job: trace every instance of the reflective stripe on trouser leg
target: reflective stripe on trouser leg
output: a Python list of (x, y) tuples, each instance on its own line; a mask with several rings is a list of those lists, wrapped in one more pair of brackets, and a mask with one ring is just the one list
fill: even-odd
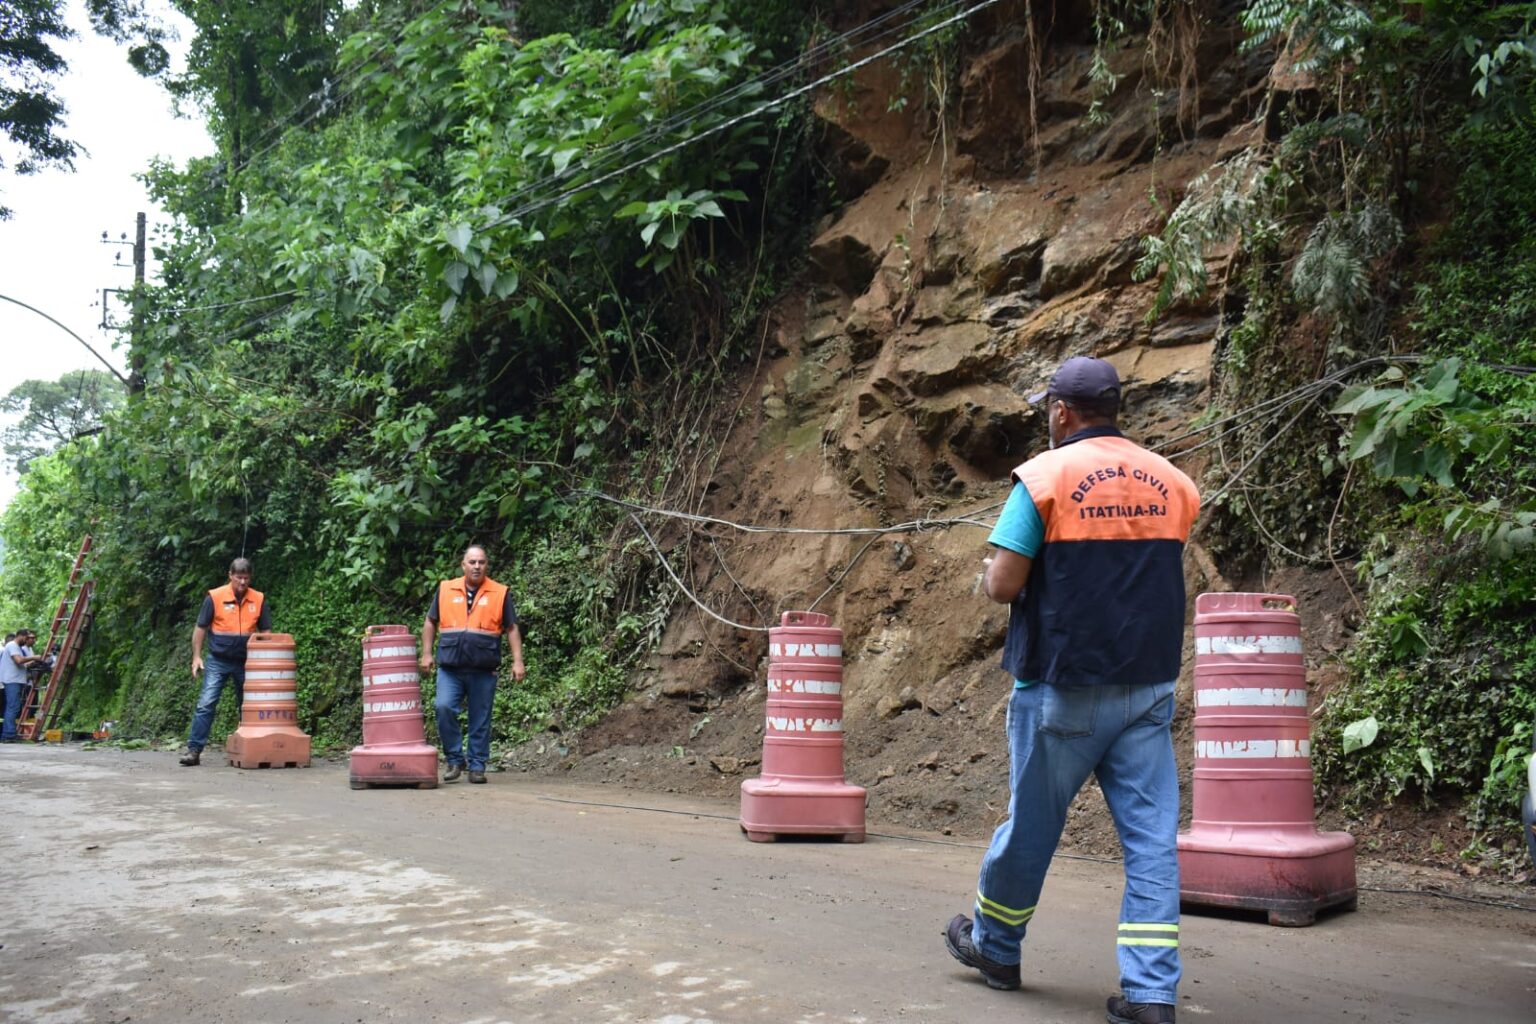
[(1144, 946), (1178, 948), (1178, 924), (1123, 923), (1119, 924), (1118, 946)]
[(1178, 819), (1178, 780), (1170, 734), (1173, 683), (1128, 687), (1126, 726), (1106, 752), (1096, 773), (1124, 848), (1126, 881), (1116, 945), (1123, 994), (1132, 1003), (1174, 1003), (1181, 970), (1179, 951), (1179, 878), (1176, 843)]
[(1063, 740), (1041, 730), (1043, 695), (1047, 688), (1043, 684), (1015, 690), (1010, 699), (1007, 728), (1010, 754), (1010, 816), (995, 831), (980, 870), (972, 938), (980, 952), (990, 960), (1008, 965), (1019, 961), (1021, 944), (1037, 904), (1047, 870), (1065, 824), (1067, 808), (1093, 768), (1097, 755), (1092, 738)]
[(1020, 909), (1009, 908), (989, 899), (979, 889), (976, 895), (975, 909), (977, 917), (985, 916), (993, 918), (1006, 926), (1023, 928), (1033, 916), (1036, 907)]

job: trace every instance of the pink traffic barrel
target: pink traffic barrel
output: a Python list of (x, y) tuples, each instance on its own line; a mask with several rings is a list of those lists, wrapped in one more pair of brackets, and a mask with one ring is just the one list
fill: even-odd
[(1354, 839), (1346, 833), (1317, 833), (1315, 826), (1308, 698), (1299, 621), (1294, 597), (1272, 594), (1224, 593), (1199, 595), (1196, 602), (1195, 642), (1193, 814), (1190, 831), (1178, 837), (1183, 902), (1264, 910), (1276, 924), (1310, 924), (1320, 908), (1355, 902)]
[(363, 708), (362, 723), (363, 743), (350, 752), (350, 783), (353, 789), (384, 785), (435, 788), (438, 781), (436, 748), (425, 743), (424, 712), (421, 699), (416, 640), (404, 625), (369, 626), (363, 638), (362, 667)]
[(761, 776), (742, 783), (741, 827), (753, 841), (770, 841), (780, 834), (838, 835), (845, 841), (860, 842), (865, 838), (865, 789), (847, 784), (843, 773), (842, 630), (830, 626), (828, 615), (809, 612), (786, 612), (780, 626), (770, 630), (765, 732)]
[[(767, 677), (767, 704), (762, 765), (764, 776), (843, 781), (842, 669), (841, 630), (812, 625), (796, 631), (781, 629), (773, 632), (790, 634), (770, 641)], [(821, 615), (815, 618), (824, 623), (828, 617)]]
[(248, 638), (240, 725), (224, 742), (229, 765), (242, 768), (308, 767), (311, 759), (311, 740), (297, 725), (297, 672), (295, 639), (291, 634), (257, 632)]

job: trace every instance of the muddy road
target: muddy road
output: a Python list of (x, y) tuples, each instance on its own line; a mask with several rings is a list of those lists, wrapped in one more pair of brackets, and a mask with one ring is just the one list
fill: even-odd
[[(172, 754), (18, 745), (0, 749), (0, 860), (0, 1019), (53, 1024), (76, 1022), (642, 1022), (661, 1024), (1022, 1020), (1093, 1023), (1116, 982), (1113, 952), (1120, 872), (1115, 864), (1059, 860), (1033, 925), (1021, 992), (995, 993), (946, 956), (941, 925), (968, 904), (980, 851), (933, 836), (874, 838), (864, 845), (745, 842), (725, 805), (600, 787), (570, 788), (507, 773), (429, 791), (350, 791), (342, 762), (283, 772), (226, 769), (216, 751), (200, 769), (180, 769)], [(1413, 897), (1361, 893), (1360, 909), (1300, 930), (1187, 914), (1181, 1019), (1231, 1022), (1530, 1021), (1536, 1016), (1536, 914)]]

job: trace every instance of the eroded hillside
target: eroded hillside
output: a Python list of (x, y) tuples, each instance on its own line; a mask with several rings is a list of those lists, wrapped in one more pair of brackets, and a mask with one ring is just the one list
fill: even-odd
[[(1000, 734), (1009, 687), (997, 663), (1008, 612), (977, 592), (987, 523), (1007, 493), (1008, 471), (1044, 445), (1044, 425), (1026, 401), (1063, 357), (1084, 352), (1113, 361), (1128, 386), (1124, 425), (1132, 436), (1164, 449), (1198, 478), (1204, 454), (1183, 458), (1181, 437), (1205, 412), (1221, 309), (1188, 302), (1149, 322), (1157, 282), (1132, 280), (1142, 237), (1158, 229), (1189, 181), (1254, 141), (1253, 115), (1271, 82), (1268, 62), (1237, 54), (1237, 34), (1211, 29), (1190, 56), (1188, 95), (1164, 90), (1145, 39), (1112, 54), (1120, 85), (1093, 117), (1092, 47), (1063, 31), (1043, 61), (1031, 126), (1028, 84), (1031, 42), (1022, 35), (1001, 40), (961, 74), (953, 130), (937, 131), (948, 111), (892, 111), (890, 97), (902, 88), (899, 68), (874, 64), (849, 88), (819, 98), (829, 161), (848, 200), (817, 232), (802, 282), (773, 309), (759, 359), (740, 380), (739, 411), (700, 512), (730, 522), (806, 530), (942, 523), (880, 536), (737, 532), (722, 526), (664, 525), (660, 535), (703, 605), (738, 623), (762, 627), (782, 611), (816, 606), (846, 632), (845, 715), (848, 778), (869, 788), (870, 819), (977, 834), (990, 828), (1006, 810), (1006, 766)], [(761, 748), (766, 633), (725, 626), (685, 598), (629, 702), (578, 738), (548, 736), (519, 750), (515, 764), (562, 766), (578, 774), (727, 794), (756, 771)], [(1197, 539), (1187, 560), (1189, 592), (1231, 588)], [(1340, 624), (1335, 592), (1303, 607), (1336, 651)], [(1099, 841), (1106, 825), (1097, 800), (1079, 802), (1070, 827), (1080, 840)]]

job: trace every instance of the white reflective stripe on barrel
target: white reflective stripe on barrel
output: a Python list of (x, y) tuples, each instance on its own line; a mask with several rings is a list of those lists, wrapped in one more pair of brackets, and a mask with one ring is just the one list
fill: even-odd
[(1196, 757), (1210, 759), (1306, 758), (1310, 758), (1310, 740), (1240, 740), (1234, 741), (1196, 740)]
[(291, 681), (296, 678), (296, 670), (254, 670), (246, 672), (246, 681), (261, 680), (274, 680)]
[(418, 682), (418, 674), (413, 671), (409, 672), (388, 673), (376, 675), (364, 675), (365, 685), (374, 686)]
[(411, 700), (407, 701), (400, 701), (369, 703), (364, 703), (364, 711), (368, 713), (403, 711), (415, 710), (420, 706), (419, 701)]
[(248, 659), (267, 660), (294, 660), (294, 647), (285, 647), (287, 648), (273, 649), (249, 648), (247, 654)]
[(777, 692), (812, 693), (837, 695), (841, 693), (841, 683), (837, 682), (818, 680), (788, 679), (770, 679), (768, 684), (770, 690)]
[(365, 648), (365, 655), (369, 660), (390, 657), (416, 657), (416, 651), (414, 646), (397, 646), (395, 647), (387, 647)]
[(296, 696), (294, 691), (271, 692), (263, 691), (247, 691), (244, 695), (245, 701), (294, 701)]
[(783, 717), (770, 715), (766, 717), (768, 726), (773, 729), (785, 732), (843, 732), (842, 722), (838, 719)]
[(1196, 689), (1195, 696), (1197, 707), (1292, 707), (1305, 708), (1308, 704), (1306, 689), (1245, 687)]
[(1302, 654), (1301, 638), (1297, 636), (1274, 635), (1220, 636), (1196, 636), (1196, 653), (1200, 655), (1221, 654)]
[(779, 643), (771, 642), (769, 649), (770, 656), (791, 658), (799, 656), (821, 657), (823, 658), (842, 657), (842, 648), (840, 644), (786, 643)]

